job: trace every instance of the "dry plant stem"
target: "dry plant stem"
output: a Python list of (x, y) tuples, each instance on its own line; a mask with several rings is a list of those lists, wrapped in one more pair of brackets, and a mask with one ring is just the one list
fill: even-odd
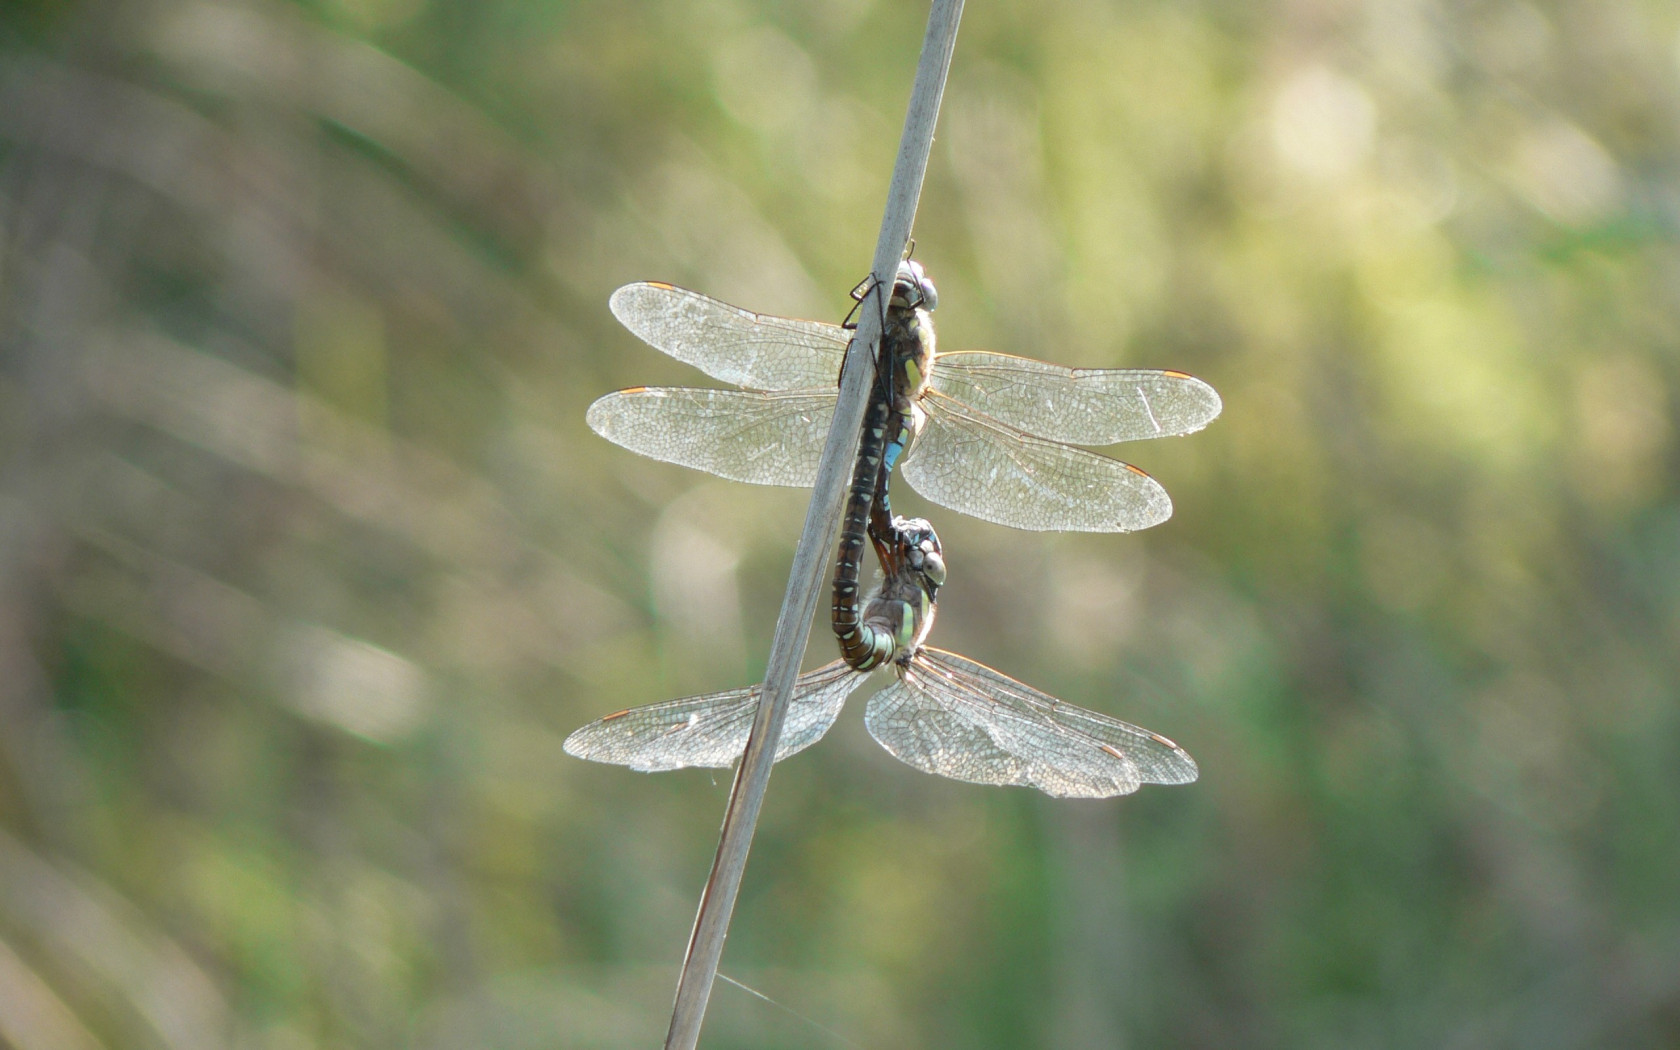
[(691, 1050), (695, 1046), (715, 976), (793, 686), (805, 650), (858, 441), (881, 332), (882, 296), (893, 284), (899, 260), (910, 235), (962, 9), (962, 0), (934, 0), (872, 266), (876, 291), (859, 311), (859, 324), (843, 367), (838, 406), (819, 464), (817, 477), (776, 626), (764, 684), (752, 731), (735, 778), (712, 871), (704, 890), (677, 990), (666, 1050)]

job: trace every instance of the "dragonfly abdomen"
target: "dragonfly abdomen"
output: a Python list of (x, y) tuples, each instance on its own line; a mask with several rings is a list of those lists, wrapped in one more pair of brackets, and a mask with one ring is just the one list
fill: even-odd
[(831, 621), (843, 657), (847, 664), (860, 671), (876, 668), (891, 658), (897, 646), (891, 636), (863, 622), (859, 588), (866, 522), (873, 504), (891, 410), (889, 403), (877, 388), (871, 395), (842, 524), (835, 569)]

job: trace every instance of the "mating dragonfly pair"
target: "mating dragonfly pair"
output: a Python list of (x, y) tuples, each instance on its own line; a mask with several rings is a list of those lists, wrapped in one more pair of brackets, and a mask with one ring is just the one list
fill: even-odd
[[(976, 783), (1031, 786), (1060, 797), (1109, 797), (1134, 791), (1143, 783), (1176, 784), (1196, 780), (1195, 761), (1171, 740), (1142, 728), (1065, 703), (967, 658), (925, 645), (946, 571), (939, 539), (928, 521), (891, 515), (889, 477), (901, 459), (904, 479), (930, 501), (986, 520), (1029, 530), (1128, 531), (1156, 525), (1171, 515), (1171, 501), (1159, 484), (1134, 466), (1077, 447), (1191, 433), (1217, 417), (1222, 404), (1212, 387), (1180, 371), (1076, 369), (990, 352), (937, 353), (931, 317), (937, 293), (918, 263), (902, 262), (883, 314), (884, 332), (836, 557), (832, 620), (843, 658), (798, 677), (775, 757), (778, 762), (820, 740), (869, 671), (890, 664), (897, 678), (867, 705), (865, 727), (890, 754), (925, 772)], [(621, 322), (650, 345), (741, 389), (633, 388), (607, 395), (591, 405), (587, 421), (598, 434), (641, 454), (751, 483), (809, 487), (837, 400), (835, 382), (851, 335), (843, 326), (758, 315), (670, 285), (640, 282), (615, 291), (610, 305)], [(638, 707), (607, 716), (572, 733), (563, 745), (572, 755), (646, 771), (732, 765), (745, 749), (761, 690), (756, 686)], [(884, 579), (861, 604), (858, 595), (865, 533), (876, 551)]]

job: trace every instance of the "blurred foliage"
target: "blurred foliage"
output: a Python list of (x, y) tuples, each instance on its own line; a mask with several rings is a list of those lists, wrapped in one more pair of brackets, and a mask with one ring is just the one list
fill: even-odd
[[(838, 319), (870, 256), (925, 14), (920, 5), (367, 0), (39, 0), (0, 11), (0, 1045), (36, 1048), (655, 1046), (728, 789), (723, 775), (641, 776), (564, 757), (563, 734), (609, 709), (749, 682), (760, 672), (804, 496), (725, 484), (615, 450), (583, 427), (583, 406), (615, 385), (698, 380), (617, 328), (604, 301), (625, 280), (665, 278), (759, 310)], [(1125, 450), (1174, 493), (1176, 518), (1137, 537), (1030, 536), (935, 512), (952, 569), (936, 640), (1061, 696), (1172, 735), (1202, 762), (1201, 783), (1096, 805), (939, 781), (893, 763), (850, 717), (775, 776), (723, 969), (860, 1046), (1656, 1047), (1680, 1045), (1680, 490), (1674, 421), (1680, 359), (1680, 7), (1646, 0), (969, 4), (917, 230), (918, 255), (940, 283), (944, 346), (1001, 348), (1077, 365), (1141, 364), (1193, 370), (1225, 395), (1225, 417), (1196, 437)], [(720, 984), (703, 1046), (843, 1045), (799, 1018)]]

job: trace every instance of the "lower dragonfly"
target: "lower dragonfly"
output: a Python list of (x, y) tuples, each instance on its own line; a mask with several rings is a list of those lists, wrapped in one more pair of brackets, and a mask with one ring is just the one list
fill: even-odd
[[(885, 651), (897, 680), (871, 698), (864, 717), (867, 730), (894, 757), (923, 772), (977, 784), (1030, 786), (1056, 797), (1104, 798), (1131, 793), (1143, 784), (1183, 784), (1198, 779), (1197, 764), (1180, 746), (1159, 734), (1059, 700), (974, 661), (924, 644), (935, 617), (937, 591), (946, 578), (942, 547), (927, 520), (896, 518), (872, 529), (885, 576), (862, 610), (859, 628), (875, 651)], [(564, 749), (573, 756), (648, 772), (693, 767), (729, 767), (743, 754), (762, 690), (754, 686), (622, 710), (580, 728), (565, 739)], [(870, 675), (841, 659), (798, 677), (775, 756), (778, 762), (816, 743), (837, 719), (845, 700)]]

